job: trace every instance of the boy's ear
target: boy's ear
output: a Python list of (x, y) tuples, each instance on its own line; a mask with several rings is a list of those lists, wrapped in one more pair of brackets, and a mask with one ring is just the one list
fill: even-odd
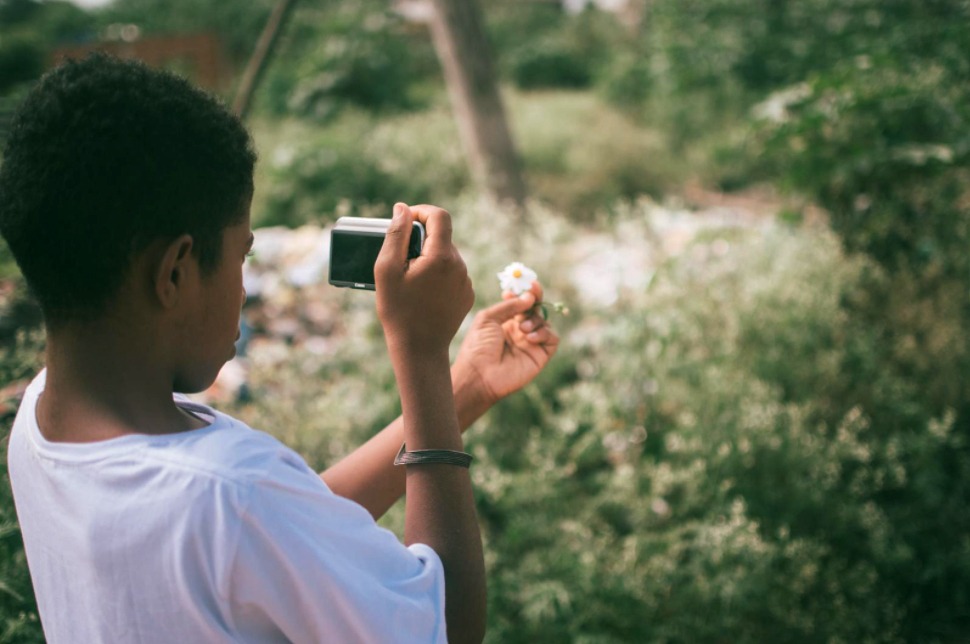
[(178, 303), (184, 289), (186, 280), (195, 262), (192, 252), (193, 242), (191, 235), (183, 234), (166, 245), (156, 265), (153, 277), (155, 294), (163, 308), (172, 308)]

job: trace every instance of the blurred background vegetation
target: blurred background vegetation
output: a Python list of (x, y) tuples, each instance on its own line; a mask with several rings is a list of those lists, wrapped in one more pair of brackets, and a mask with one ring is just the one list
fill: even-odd
[[(483, 306), (498, 296), (493, 273), (515, 258), (535, 267), (553, 299), (568, 300), (574, 314), (554, 321), (564, 339), (560, 354), (534, 384), (497, 406), (468, 434), (490, 578), (489, 642), (966, 642), (970, 624), (970, 4), (955, 0), (640, 0), (602, 3), (481, 0), (509, 123), (531, 191), (527, 218), (482, 199), (466, 166), (438, 60), (424, 24), (409, 17), (414, 4), (374, 0), (304, 0), (295, 6), (256, 94), (249, 122), (260, 153), (253, 225), (325, 226), (340, 214), (384, 214), (394, 200), (437, 202), (450, 209)], [(322, 354), (293, 343), (251, 364), (249, 398), (225, 406), (251, 424), (277, 434), (322, 469), (395, 417), (399, 408), (378, 322), (364, 293), (326, 292), (349, 335)], [(133, 42), (202, 32), (219, 39), (223, 71), (211, 88), (230, 98), (273, 4), (268, 0), (119, 0), (93, 11), (53, 1), (0, 0), (0, 136), (18, 99), (63, 48), (94, 41)], [(20, 388), (43, 362), (39, 318), (5, 249), (0, 250), (0, 411), (8, 432)], [(6, 477), (0, 488), (0, 642), (42, 641)], [(603, 280), (599, 299), (571, 281), (584, 240), (650, 256), (650, 274), (618, 286)], [(705, 222), (681, 252), (670, 252), (662, 237), (672, 217), (695, 227), (710, 200), (759, 204), (754, 220)], [(193, 77), (192, 62), (173, 60), (168, 66)], [(400, 530), (399, 506), (384, 523)]]

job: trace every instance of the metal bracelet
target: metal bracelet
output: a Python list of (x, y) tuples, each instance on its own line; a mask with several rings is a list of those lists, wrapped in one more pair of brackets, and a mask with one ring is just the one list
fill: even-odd
[(409, 465), (442, 464), (453, 465), (468, 468), (473, 458), (470, 454), (460, 451), (441, 449), (430, 449), (406, 451), (406, 444), (403, 444), (394, 460), (394, 465)]

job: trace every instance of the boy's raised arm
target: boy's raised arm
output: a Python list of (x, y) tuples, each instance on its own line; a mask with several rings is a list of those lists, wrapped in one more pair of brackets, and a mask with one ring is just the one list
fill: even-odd
[[(459, 426), (463, 432), (501, 398), (523, 387), (543, 369), (557, 349), (559, 338), (543, 318), (536, 304), (542, 300), (542, 287), (536, 282), (531, 290), (518, 298), (506, 293), (506, 299), (478, 312), (450, 371)], [(378, 520), (405, 492), (405, 469), (393, 466), (392, 461), (404, 440), (403, 419), (399, 417), (363, 445), (322, 473), (322, 477), (333, 491), (362, 505)]]
[[(394, 216), (375, 269), (377, 305), (402, 401), (403, 434), (408, 450), (438, 449), (463, 450), (451, 380), (448, 346), (475, 298), (465, 265), (451, 239), (451, 220), (448, 212), (429, 206), (418, 206), (413, 211), (401, 203), (394, 206)], [(407, 465), (406, 480), (405, 543), (425, 543), (437, 553), (444, 565), (446, 618), (449, 642), (480, 642), (484, 636), (486, 609), (485, 575), (481, 541), (468, 469), (446, 464)], [(408, 236), (414, 216), (426, 226), (427, 241), (420, 257), (407, 261)]]

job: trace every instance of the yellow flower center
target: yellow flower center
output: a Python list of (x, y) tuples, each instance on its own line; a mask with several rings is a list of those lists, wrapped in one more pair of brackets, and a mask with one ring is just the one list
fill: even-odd
[(518, 278), (522, 277), (522, 271), (519, 269), (515, 269), (511, 272), (514, 278)]

